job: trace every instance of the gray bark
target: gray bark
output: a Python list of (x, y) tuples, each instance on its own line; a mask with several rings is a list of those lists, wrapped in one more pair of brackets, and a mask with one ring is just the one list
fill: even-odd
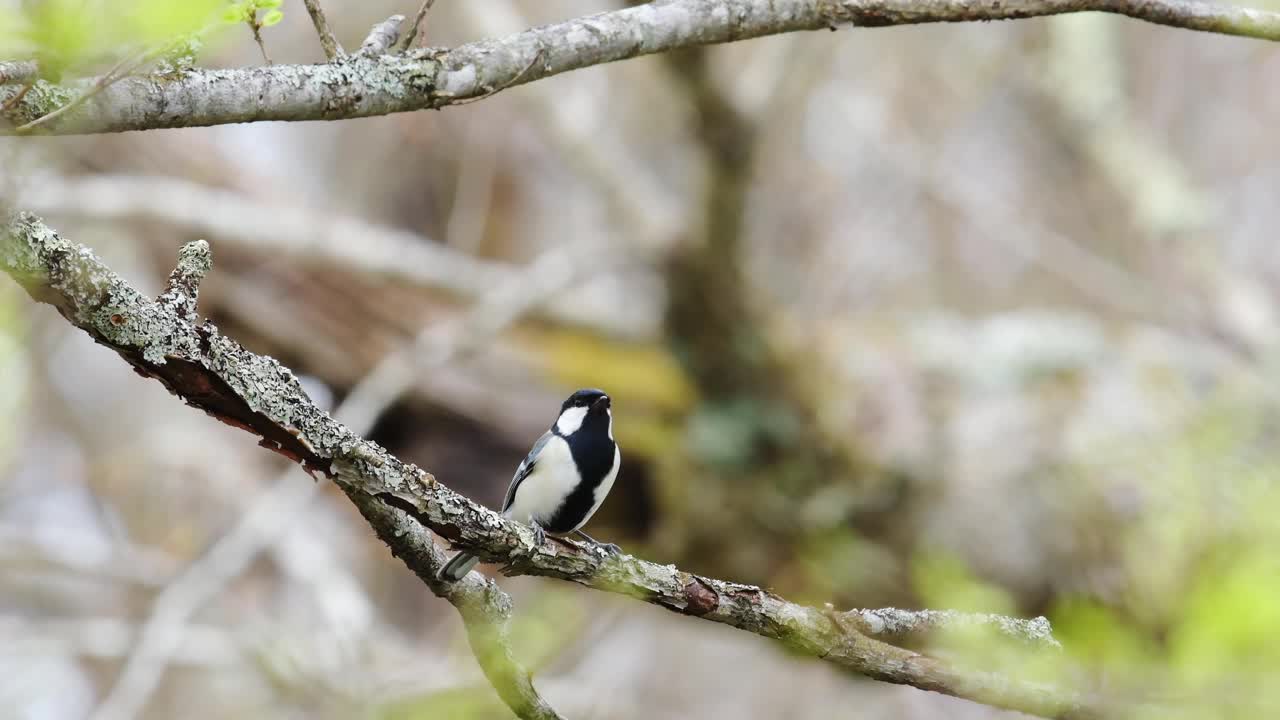
[[(443, 107), (528, 82), (585, 67), (686, 47), (735, 41), (782, 33), (853, 26), (878, 26), (1023, 18), (1086, 11), (1108, 12), (1184, 29), (1280, 40), (1280, 13), (1230, 7), (1192, 0), (664, 0), (531, 29), (510, 36), (471, 43), (448, 51), (419, 50), (403, 55), (352, 56), (317, 65), (291, 65), (225, 70), (185, 70), (166, 75), (129, 78), (115, 83), (78, 108), (40, 127), (40, 132), (68, 134), (201, 126), (238, 122), (347, 119)], [(9, 114), (13, 128), (52, 112), (78, 95), (78, 89), (39, 82)], [(0, 103), (17, 91), (0, 92)]]
[(19, 62), (0, 62), (0, 85), (15, 83), (21, 84), (34, 79), (38, 71), (38, 67), (34, 61), (21, 61)]

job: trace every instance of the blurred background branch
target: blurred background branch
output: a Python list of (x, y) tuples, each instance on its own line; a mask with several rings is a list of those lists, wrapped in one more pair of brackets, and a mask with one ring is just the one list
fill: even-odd
[[(255, 248), (269, 248), (305, 263), (323, 262), (337, 268), (354, 269), (371, 276), (406, 281), (420, 287), (475, 298), (495, 288), (517, 283), (526, 270), (451, 250), (452, 241), (442, 244), (400, 229), (368, 223), (357, 218), (334, 215), (313, 208), (284, 206), (228, 191), (164, 177), (94, 175), (89, 177), (40, 178), (22, 187), (13, 201), (36, 211), (93, 219), (152, 219)], [(621, 337), (643, 337), (654, 332), (653, 321), (641, 308), (594, 304), (589, 306), (559, 299), (538, 310), (557, 322)], [(643, 262), (643, 256), (621, 246), (608, 257), (597, 258), (602, 270), (612, 263)]]

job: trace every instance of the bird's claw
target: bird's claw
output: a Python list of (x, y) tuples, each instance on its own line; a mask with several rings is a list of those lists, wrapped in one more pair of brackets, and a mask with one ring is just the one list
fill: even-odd
[(609, 543), (596, 543), (596, 546), (609, 555), (617, 555), (622, 553), (622, 549), (617, 544)]
[(542, 547), (546, 541), (546, 537), (544, 529), (538, 524), (534, 523), (532, 527), (534, 534), (534, 542), (536, 547)]

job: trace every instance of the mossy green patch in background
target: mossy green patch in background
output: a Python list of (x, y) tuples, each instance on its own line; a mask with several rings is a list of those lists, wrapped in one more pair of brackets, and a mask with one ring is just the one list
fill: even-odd
[(545, 363), (544, 368), (552, 381), (566, 388), (597, 387), (604, 389), (613, 397), (615, 406), (615, 433), (624, 450), (653, 457), (678, 440), (680, 418), (694, 406), (698, 396), (689, 379), (672, 355), (663, 346), (620, 342), (568, 330), (547, 330), (530, 334), (526, 339), (532, 353)]
[(1135, 499), (1119, 522), (1103, 514), (1082, 514), (1080, 531), (1116, 538), (1111, 555), (1118, 571), (1100, 586), (1105, 592), (1061, 602), (1048, 613), (1073, 665), (1119, 689), (1152, 697), (1175, 696), (1179, 702), (1140, 717), (1215, 719), (1271, 717), (1280, 696), (1273, 679), (1280, 670), (1280, 498), (1280, 457), (1275, 444), (1276, 412), (1269, 392), (1244, 381), (1217, 388), (1199, 400), (1181, 423), (1158, 435), (1120, 440), (1114, 448), (1096, 450), (1075, 475), (1087, 493), (1079, 498), (1084, 509), (1102, 493), (1122, 487)]
[(1107, 672), (1126, 676), (1137, 673), (1158, 658), (1160, 650), (1155, 640), (1148, 636), (1130, 619), (1094, 600), (1083, 598), (1068, 598), (1058, 603), (1050, 613), (1055, 636), (1068, 652), (1071, 658), (1087, 667), (1107, 668)]
[(983, 582), (958, 558), (941, 550), (919, 554), (913, 561), (912, 571), (914, 584), (926, 607), (945, 608), (968, 612), (976, 612), (1012, 615), (1017, 614), (1009, 594), (992, 584)]
[(893, 597), (901, 580), (901, 569), (897, 558), (884, 546), (864, 539), (848, 527), (828, 527), (823, 530), (805, 535), (796, 552), (796, 563), (772, 581), (776, 587), (803, 603), (820, 606), (823, 602), (832, 602), (843, 608), (842, 598), (851, 595), (862, 604), (879, 604), (881, 598)]

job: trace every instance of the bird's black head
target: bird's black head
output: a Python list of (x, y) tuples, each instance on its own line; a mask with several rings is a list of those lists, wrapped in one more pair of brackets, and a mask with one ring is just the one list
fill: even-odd
[(599, 404), (601, 410), (606, 409), (610, 406), (610, 401), (609, 396), (599, 389), (587, 388), (589, 389), (581, 389), (575, 392), (566, 399), (562, 405), (561, 413), (571, 408), (576, 407), (594, 408)]
[(581, 389), (569, 396), (564, 402), (557, 420), (556, 427), (562, 435), (571, 435), (585, 425), (591, 427), (599, 427), (608, 432), (611, 420), (610, 409), (611, 401), (608, 395), (597, 389)]

